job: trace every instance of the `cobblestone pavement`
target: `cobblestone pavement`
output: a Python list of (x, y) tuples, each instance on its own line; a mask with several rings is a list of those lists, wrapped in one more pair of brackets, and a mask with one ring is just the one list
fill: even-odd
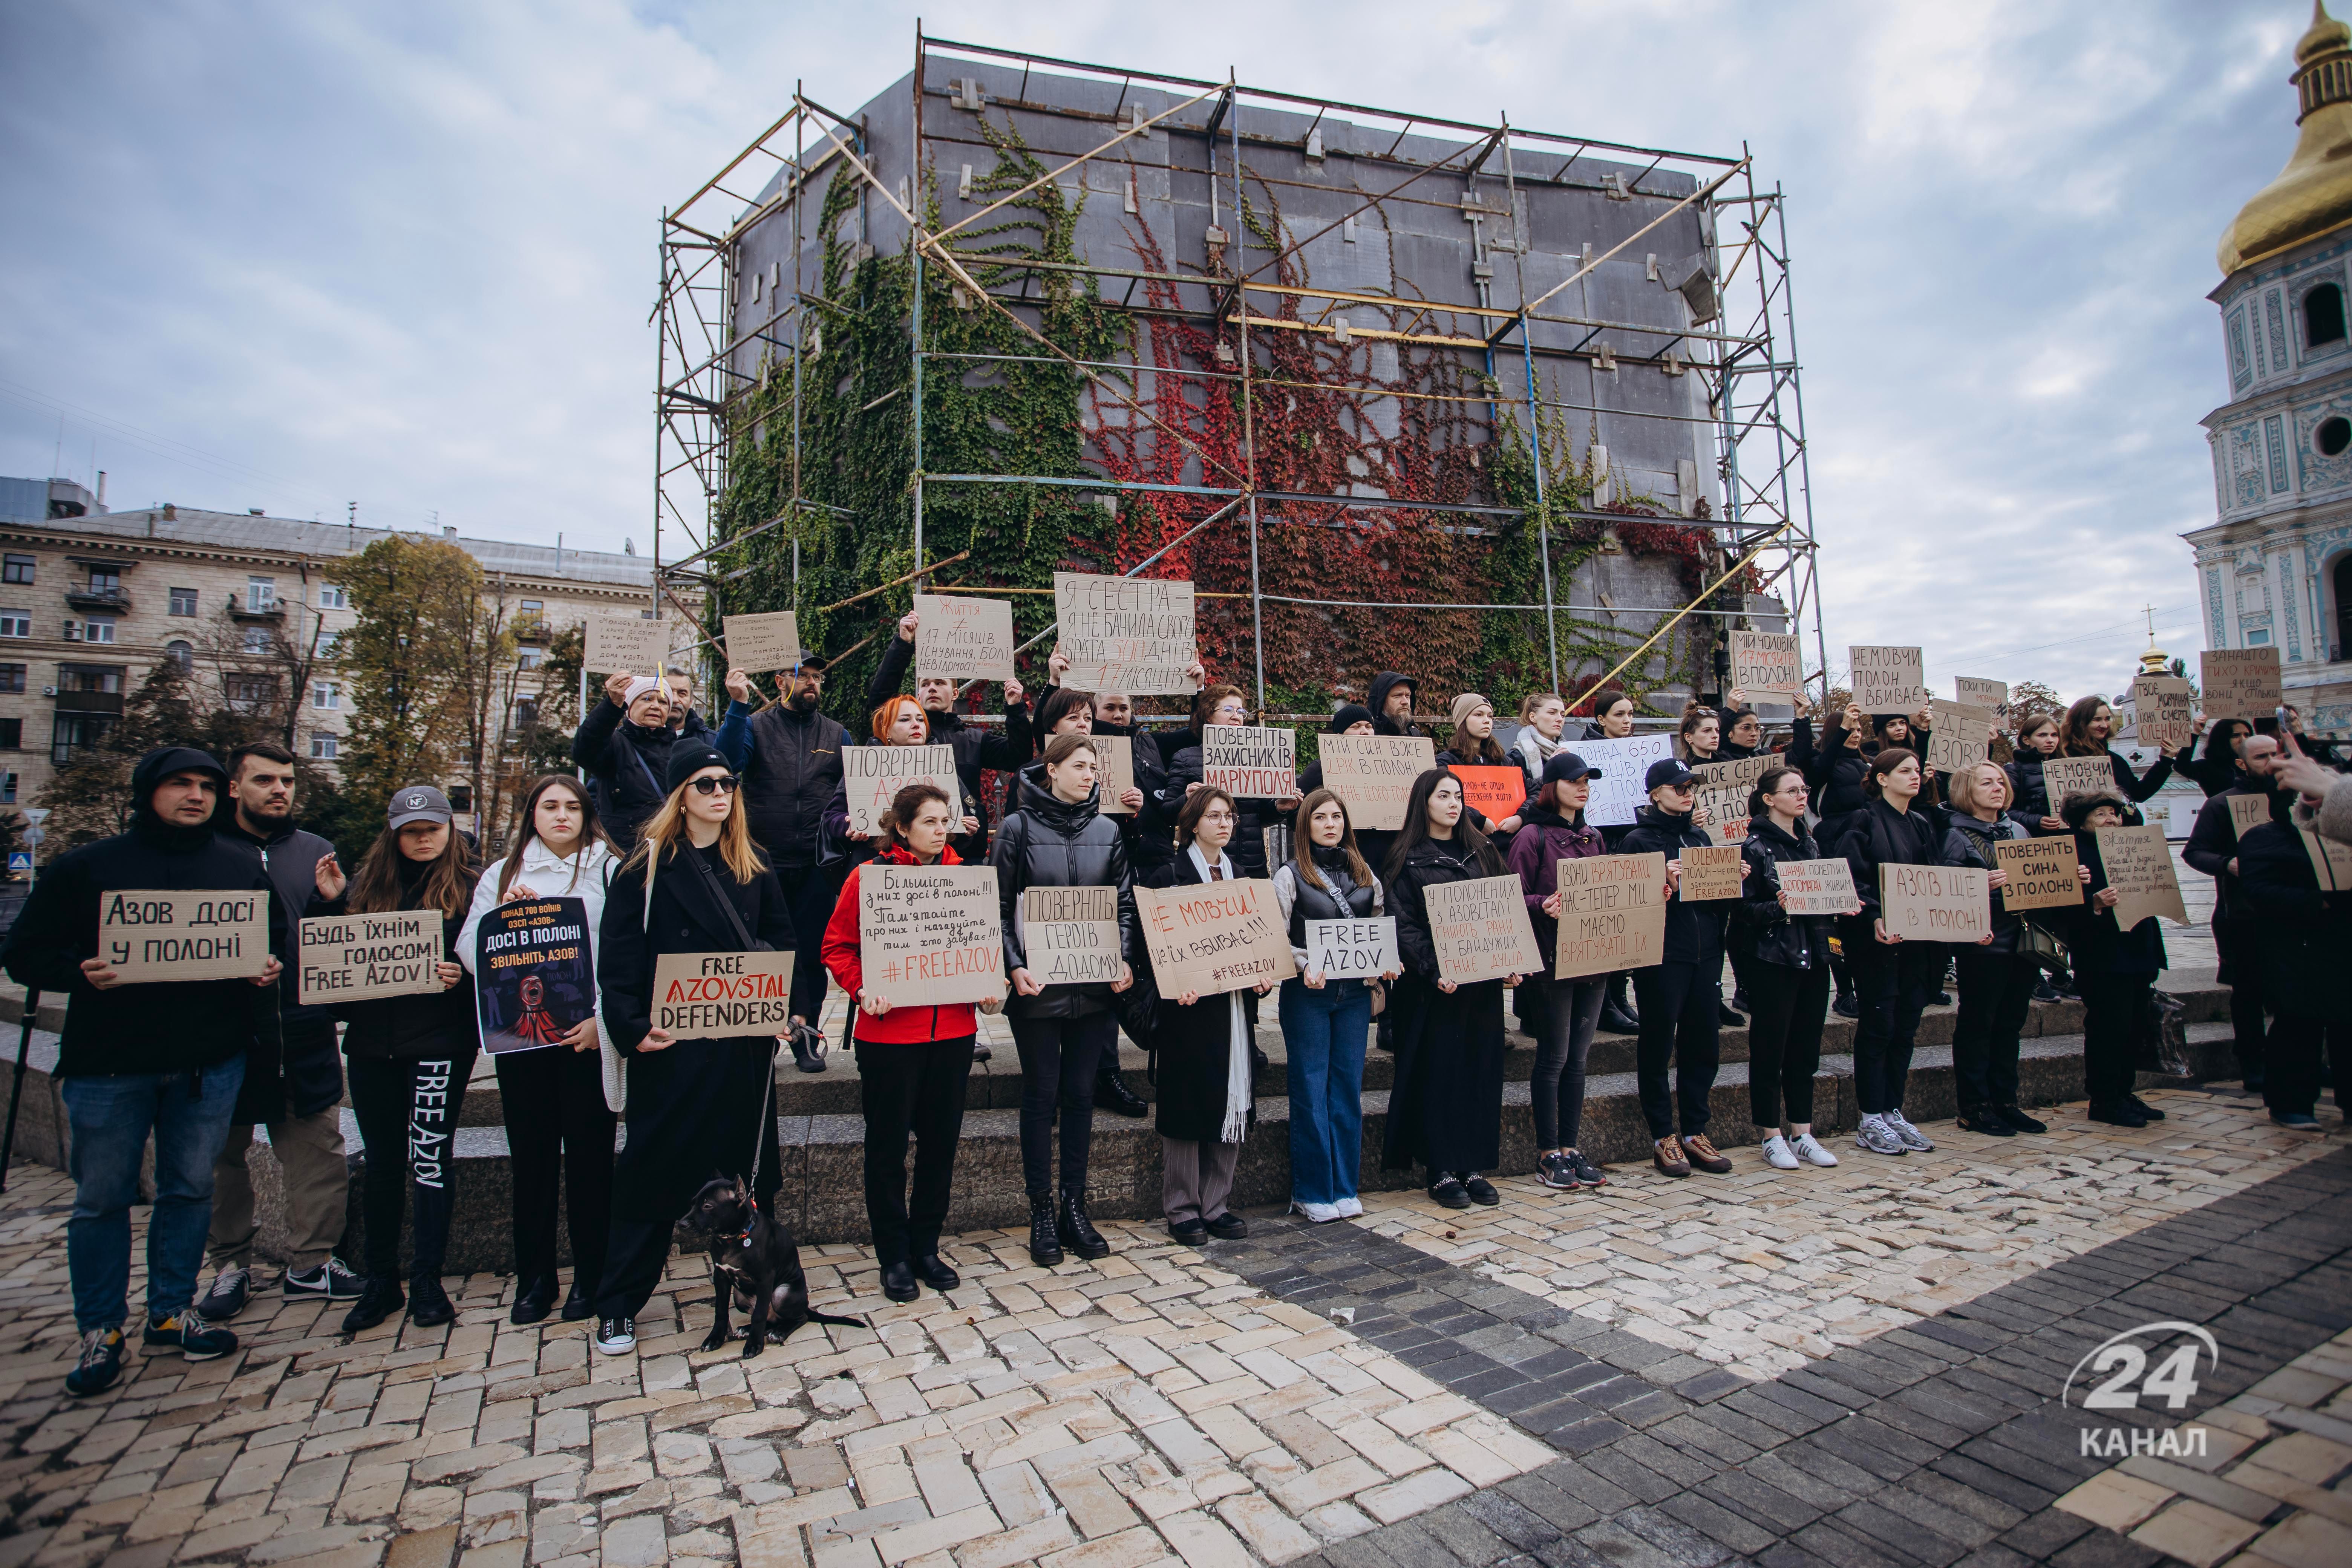
[[(1193, 1252), (1141, 1226), (1109, 1226), (1113, 1258), (1039, 1271), (1009, 1232), (958, 1237), (948, 1250), (966, 1286), (903, 1308), (884, 1302), (861, 1248), (804, 1249), (818, 1305), (870, 1314), (872, 1330), (808, 1328), (754, 1361), (694, 1351), (709, 1321), (699, 1260), (677, 1258), (628, 1357), (593, 1357), (580, 1324), (509, 1325), (505, 1278), (452, 1279), (458, 1322), (432, 1331), (391, 1323), (348, 1341), (335, 1331), (342, 1310), (262, 1296), (236, 1324), (242, 1352), (203, 1365), (138, 1355), (117, 1390), (77, 1403), (59, 1385), (74, 1347), (62, 1244), (71, 1187), (59, 1173), (20, 1163), (0, 1205), (0, 1432), (10, 1521), (0, 1563), (627, 1564), (711, 1559), (776, 1564), (1090, 1568), (1314, 1560), (1392, 1564), (1445, 1542), (1446, 1563), (1529, 1551), (1479, 1519), (1553, 1519), (1571, 1480), (1596, 1499), (1549, 1561), (1714, 1563), (1773, 1542), (1727, 1542), (1689, 1521), (1733, 1467), (1769, 1474), (1774, 1401), (1836, 1403), (1810, 1384), (1919, 1360), (1907, 1344), (1981, 1299), (1998, 1301), (2142, 1238), (2273, 1191), (2345, 1139), (2274, 1136), (2244, 1101), (2184, 1091), (2156, 1097), (2175, 1117), (2143, 1132), (2084, 1126), (2063, 1107), (2050, 1138), (1967, 1142), (1928, 1159), (1674, 1184), (1629, 1169), (1603, 1194), (1550, 1194), (1515, 1181), (1503, 1208), (1456, 1216), (1412, 1194), (1379, 1198), (1367, 1223), (1297, 1231), (1263, 1218), (1254, 1240)], [(2022, 1497), (2011, 1508), (2106, 1540), (2089, 1521)], [(2202, 1495), (2179, 1487), (2132, 1528), (2158, 1527)], [(1776, 1339), (1779, 1320), (1803, 1317), (1820, 1341)], [(1844, 1530), (1817, 1496), (1802, 1529)], [(2335, 1517), (2308, 1499), (2286, 1504), (2325, 1524)], [(2341, 1423), (2315, 1393), (2305, 1419)], [(2071, 1464), (2062, 1487), (2105, 1467)]]

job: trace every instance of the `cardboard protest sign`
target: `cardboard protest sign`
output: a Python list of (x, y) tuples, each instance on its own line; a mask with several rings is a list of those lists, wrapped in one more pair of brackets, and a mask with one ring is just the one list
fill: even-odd
[(1837, 916), (1857, 913), (1862, 906), (1853, 880), (1851, 864), (1843, 858), (1780, 863), (1778, 868), (1780, 890), (1784, 894), (1783, 910), (1790, 916)]
[(2251, 829), (2272, 820), (2272, 795), (2267, 792), (2257, 795), (2225, 795), (2235, 837), (2241, 839)]
[(1889, 934), (1914, 941), (1972, 943), (1990, 931), (1989, 872), (1965, 868), (1885, 863), (1880, 866), (1881, 919)]
[(2283, 700), (2281, 653), (2276, 646), (2231, 649), (2209, 649), (2200, 653), (2200, 687), (2204, 709), (2209, 720), (2233, 718), (2247, 721), (2273, 717)]
[(1518, 766), (1450, 764), (1448, 769), (1461, 784), (1466, 805), (1483, 814), (1492, 823), (1517, 815), (1530, 792), (1526, 770)]
[(1192, 992), (1206, 996), (1291, 978), (1298, 973), (1269, 880), (1247, 878), (1166, 889), (1133, 889), (1141, 930), (1160, 994), (1170, 999)]
[(2183, 925), (2188, 921), (2168, 843), (2161, 826), (2147, 825), (2095, 828), (2095, 838), (2108, 886), (2120, 895), (2113, 912), (2119, 931), (2129, 931), (2144, 920), (2159, 914)]
[(1098, 810), (1105, 815), (1132, 815), (1131, 809), (1121, 803), (1120, 797), (1126, 791), (1136, 787), (1131, 737), (1108, 735), (1097, 732), (1091, 736), (1100, 765), (1098, 774)]
[(1918, 710), (1927, 700), (1922, 650), (1915, 647), (1849, 645), (1853, 701), (1864, 714), (1899, 714), (1907, 716)]
[(2042, 760), (2042, 772), (2050, 815), (2058, 816), (2066, 799), (2072, 795), (2102, 793), (2116, 793), (2116, 780), (2110, 757), (2061, 757), (2053, 755)]
[(1339, 795), (1347, 807), (1353, 830), (1402, 830), (1411, 787), (1419, 774), (1434, 767), (1434, 743), (1426, 737), (1325, 735), (1318, 742), (1323, 784)]
[(651, 1025), (681, 1039), (719, 1039), (778, 1035), (790, 1026), (793, 952), (665, 953), (656, 955)]
[(1751, 699), (1760, 696), (1796, 696), (1801, 692), (1803, 681), (1800, 639), (1796, 635), (1743, 631), (1730, 633), (1731, 684)]
[(486, 913), (478, 924), (475, 967), (478, 1031), (486, 1050), (493, 1054), (548, 1047), (597, 1011), (597, 994), (584, 900), (560, 897), (509, 901)]
[(665, 668), (670, 649), (670, 627), (666, 622), (632, 613), (592, 613), (586, 619), (584, 665), (588, 670), (607, 675), (624, 672), (657, 677)]
[(1257, 726), (1204, 725), (1202, 752), (1204, 785), (1224, 789), (1238, 798), (1276, 798), (1296, 795), (1296, 735), (1290, 729)]
[(1525, 902), (1525, 889), (1516, 876), (1506, 875), (1458, 882), (1433, 883), (1425, 890), (1425, 905), (1442, 977), (1460, 984), (1541, 973), (1542, 962)]
[(730, 667), (755, 674), (796, 668), (803, 656), (794, 614), (788, 612), (723, 616), (725, 654)]
[(1066, 682), (1076, 689), (1136, 695), (1189, 694), (1197, 688), (1187, 671), (1197, 660), (1194, 644), (1194, 585), (1191, 581), (1106, 576), (1057, 571), (1054, 575), (1059, 650), (1070, 662)]
[(1673, 758), (1675, 736), (1664, 732), (1636, 734), (1625, 738), (1577, 741), (1568, 747), (1601, 774), (1593, 779), (1586, 810), (1586, 821), (1595, 826), (1633, 826), (1637, 811), (1650, 805), (1644, 780), (1648, 768), (1655, 762)]
[(1933, 772), (1954, 773), (1988, 761), (1990, 731), (1996, 717), (1990, 709), (1931, 699), (1931, 724), (1926, 765)]
[(442, 991), (436, 967), (443, 958), (443, 924), (438, 910), (404, 910), (378, 914), (347, 915), (300, 920), (298, 930), (298, 1001), (307, 1006)]
[(1394, 918), (1306, 921), (1308, 973), (1319, 973), (1327, 979), (1352, 978), (1371, 979), (1402, 968)]
[(914, 866), (875, 860), (858, 869), (861, 987), (894, 1005), (939, 1005), (994, 1000), (1003, 996), (1006, 985), (996, 868), (989, 866)]
[(1736, 845), (1746, 838), (1749, 824), (1749, 797), (1765, 772), (1784, 763), (1780, 755), (1769, 753), (1756, 757), (1693, 764), (1693, 773), (1697, 775), (1695, 810), (1706, 813), (1706, 831), (1717, 845)]
[(1685, 846), (1678, 858), (1682, 867), (1678, 896), (1685, 902), (1714, 901), (1739, 898), (1746, 870), (1744, 858), (1738, 845), (1703, 847)]
[(2061, 834), (2044, 837), (1998, 841), (1994, 846), (1997, 868), (2007, 874), (2009, 883), (2000, 890), (2005, 911), (2011, 914), (2030, 910), (2080, 907), (2084, 896), (2079, 876), (2079, 853), (2074, 834)]
[(1962, 705), (1990, 709), (1997, 715), (2005, 715), (2008, 700), (2008, 689), (2006, 682), (1988, 679), (1959, 677), (1955, 679), (1957, 700)]
[(1557, 861), (1557, 886), (1561, 897), (1552, 975), (1557, 979), (1577, 978), (1646, 967), (1660, 963), (1665, 917), (1664, 854), (1655, 852), (1633, 855), (1610, 855)]
[(1014, 679), (1016, 641), (1010, 602), (976, 595), (913, 595), (912, 606), (919, 616), (913, 667), (918, 679), (937, 678), (957, 680), (1003, 681)]
[(850, 831), (871, 834), (878, 831), (877, 823), (899, 789), (916, 782), (929, 782), (940, 787), (950, 800), (951, 818), (961, 816), (961, 798), (951, 745), (890, 746), (878, 744), (845, 746), (841, 753)]
[(127, 984), (252, 978), (262, 973), (270, 959), (267, 891), (121, 890), (101, 895), (98, 955)]
[(2321, 889), (2332, 893), (2352, 889), (2352, 845), (2319, 836), (2307, 829), (2298, 829)]
[(2184, 679), (2165, 675), (2139, 675), (2133, 679), (2131, 692), (2137, 744), (2147, 748), (2177, 750), (2189, 742), (2193, 724), (2193, 701), (2190, 684)]
[(1118, 980), (1123, 956), (1118, 934), (1117, 889), (1107, 887), (1030, 887), (1023, 892), (1020, 927), (1026, 964), (1033, 977), (1045, 984), (1097, 983), (1111, 984)]

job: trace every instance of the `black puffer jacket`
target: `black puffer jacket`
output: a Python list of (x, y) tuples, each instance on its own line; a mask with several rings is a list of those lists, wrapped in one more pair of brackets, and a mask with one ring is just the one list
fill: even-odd
[(1817, 860), (1826, 857), (1801, 817), (1794, 837), (1780, 829), (1768, 815), (1753, 818), (1741, 848), (1746, 869), (1741, 900), (1735, 915), (1735, 936), (1758, 961), (1815, 972), (1827, 965), (1832, 916), (1790, 916), (1779, 905), (1780, 867), (1787, 862)]
[[(1955, 808), (1946, 817), (1947, 826), (1940, 860), (1943, 865), (1994, 871), (1999, 869), (1998, 855), (1993, 846), (2003, 840), (2023, 840), (2032, 837), (2024, 827), (2004, 815), (1989, 823)], [(2015, 952), (2020, 933), (2020, 918), (2006, 911), (2000, 889), (1991, 889), (1989, 899), (1993, 942), (1980, 950), (2005, 953)]]
[(1839, 822), (1862, 809), (1868, 802), (1863, 787), (1869, 760), (1856, 734), (1846, 730), (1833, 718), (1816, 744), (1809, 749), (1803, 769), (1818, 813), (1825, 825)]
[(664, 784), (669, 755), (677, 737), (667, 725), (654, 730), (626, 721), (625, 710), (606, 695), (583, 722), (571, 749), (573, 761), (588, 772), (596, 792), (598, 811), (607, 833), (624, 852), (635, 847), (639, 829), (667, 796)]
[[(1020, 916), (1023, 890), (1030, 887), (1117, 887), (1122, 952), (1131, 956), (1138, 952), (1136, 913), (1125, 838), (1116, 818), (1100, 816), (1096, 794), (1076, 804), (1061, 801), (1049, 788), (1042, 762), (1021, 771), (1018, 808), (1005, 816), (991, 847), (990, 862), (997, 870), (1006, 973), (1026, 967), (1025, 944)], [(1106, 1010), (1112, 994), (1108, 983), (1049, 985), (1037, 996), (1009, 995), (1006, 1006), (1012, 1016), (1030, 1017), (1077, 1017)]]
[[(1661, 962), (1696, 964), (1708, 973), (1720, 967), (1724, 955), (1728, 904), (1723, 901), (1686, 902), (1677, 894), (1668, 900)], [(1668, 815), (1650, 805), (1638, 811), (1635, 825), (1616, 847), (1616, 854), (1663, 853), (1669, 861), (1679, 859), (1683, 847), (1707, 847), (1713, 843), (1705, 830), (1694, 826), (1689, 814)]]
[(2324, 893), (2302, 838), (2291, 824), (2275, 822), (2250, 829), (2239, 845), (2241, 910), (2256, 939), (2250, 944), (2262, 979), (2264, 1000), (2284, 1016), (2325, 1019), (2334, 1027), (2352, 1013), (2352, 968), (2343, 959), (2352, 949), (2352, 893)]
[[(446, 991), (351, 1002), (331, 1009), (346, 1024), (342, 1048), (349, 1057), (380, 1059), (436, 1060), (469, 1055), (478, 1049), (479, 1041), (474, 977), (468, 974)], [(457, 942), (470, 904), (477, 874), (467, 873), (455, 914), (443, 915), (443, 952), (446, 961), (456, 962)], [(420, 889), (431, 863), (410, 860), (402, 855), (396, 864), (402, 892), (401, 910), (422, 910)], [(344, 897), (329, 900), (313, 894), (307, 913), (310, 919), (347, 913), (348, 889)]]
[(2019, 752), (2004, 768), (2011, 784), (2012, 804), (2009, 815), (2035, 836), (2048, 836), (2041, 825), (2043, 818), (2058, 815), (2049, 801), (2043, 767), (2044, 758), (2042, 752), (2030, 748)]

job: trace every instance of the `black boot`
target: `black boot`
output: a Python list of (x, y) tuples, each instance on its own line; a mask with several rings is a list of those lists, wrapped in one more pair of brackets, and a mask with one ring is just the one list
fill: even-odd
[(1733, 1010), (1731, 1006), (1718, 1000), (1718, 1013), (1719, 1027), (1740, 1027), (1745, 1026), (1746, 1020), (1740, 1013)]
[(353, 1334), (378, 1325), (405, 1307), (405, 1296), (396, 1277), (371, 1274), (361, 1295), (342, 1321), (341, 1332)]
[(1040, 1267), (1052, 1267), (1063, 1261), (1064, 1254), (1057, 1233), (1055, 1207), (1052, 1198), (1033, 1196), (1031, 1200), (1031, 1214), (1029, 1249), (1034, 1263)]
[(457, 1313), (436, 1275), (420, 1274), (412, 1278), (410, 1285), (410, 1321), (420, 1327), (433, 1327), (451, 1322)]
[(1060, 1229), (1067, 1240), (1071, 1250), (1083, 1258), (1092, 1260), (1108, 1256), (1112, 1249), (1108, 1242), (1092, 1225), (1085, 1211), (1083, 1192), (1062, 1191), (1058, 1219)]
[(576, 1276), (561, 1310), (562, 1320), (568, 1321), (579, 1321), (593, 1315), (595, 1290), (593, 1282), (583, 1280)]
[(1098, 1071), (1095, 1089), (1094, 1106), (1130, 1118), (1142, 1118), (1150, 1112), (1150, 1106), (1128, 1084), (1115, 1064), (1107, 1062)]
[(517, 1325), (525, 1325), (543, 1321), (553, 1310), (558, 1290), (558, 1279), (551, 1274), (526, 1282), (518, 1291), (510, 1311), (510, 1321)]
[(811, 1074), (826, 1071), (826, 1043), (824, 1035), (813, 1026), (805, 1023), (793, 1023), (788, 1033), (788, 1039), (798, 1070)]
[(1602, 1029), (1622, 1034), (1637, 1034), (1639, 1029), (1638, 1018), (1627, 994), (1628, 977), (1622, 973), (1610, 976), (1600, 1025)]

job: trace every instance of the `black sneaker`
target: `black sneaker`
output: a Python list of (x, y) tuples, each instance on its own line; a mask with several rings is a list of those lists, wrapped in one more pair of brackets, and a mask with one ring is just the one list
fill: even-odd
[(1573, 1190), (1580, 1185), (1571, 1158), (1566, 1152), (1551, 1152), (1540, 1156), (1537, 1175), (1542, 1185), (1556, 1190)]
[(1442, 1176), (1429, 1186), (1428, 1192), (1431, 1198), (1444, 1207), (1454, 1210), (1467, 1209), (1471, 1205), (1472, 1200), (1463, 1183), (1450, 1173)]
[(2149, 1122), (2166, 1120), (2164, 1111), (2150, 1106), (2135, 1094), (2125, 1097), (2126, 1102)]
[(1496, 1188), (1482, 1175), (1472, 1173), (1465, 1178), (1463, 1184), (1470, 1199), (1480, 1205), (1492, 1206), (1499, 1204), (1500, 1196)]
[(2012, 1104), (1996, 1108), (1998, 1114), (2017, 1132), (2031, 1134), (2046, 1133), (2049, 1130), (2047, 1124), (2028, 1115), (2019, 1107)]
[(238, 1342), (234, 1332), (206, 1324), (200, 1314), (189, 1307), (158, 1321), (151, 1318), (143, 1336), (143, 1349), (149, 1353), (166, 1353), (176, 1351), (191, 1363), (216, 1359), (236, 1351)]
[(635, 1325), (633, 1317), (600, 1317), (593, 1340), (594, 1349), (601, 1353), (615, 1355), (628, 1353), (635, 1348)]
[(121, 1378), (125, 1339), (120, 1328), (90, 1331), (83, 1336), (81, 1352), (75, 1367), (64, 1379), (68, 1394), (79, 1397), (104, 1391)]
[(1607, 1184), (1609, 1179), (1601, 1168), (1588, 1161), (1578, 1150), (1570, 1149), (1566, 1152), (1566, 1158), (1572, 1163), (1578, 1182), (1583, 1186), (1597, 1188)]
[(212, 1322), (225, 1322), (236, 1317), (249, 1302), (252, 1295), (251, 1272), (247, 1266), (230, 1265), (218, 1269), (212, 1286), (197, 1304), (198, 1314)]
[(346, 1334), (355, 1334), (378, 1325), (404, 1308), (405, 1298), (398, 1280), (391, 1276), (368, 1278), (356, 1301), (341, 1321), (341, 1331)]
[(451, 1322), (456, 1315), (454, 1307), (437, 1278), (430, 1275), (418, 1275), (410, 1283), (410, 1320), (419, 1327), (436, 1327)]
[(2316, 1131), (2321, 1130), (2321, 1125), (2315, 1116), (2307, 1112), (2284, 1111), (2272, 1111), (2269, 1119), (2275, 1124), (2296, 1131)]
[(2055, 1003), (2061, 999), (2058, 992), (2046, 980), (2036, 983), (2032, 995), (2032, 1000), (2042, 1003)]
[(310, 1296), (335, 1300), (356, 1300), (365, 1288), (364, 1279), (352, 1270), (340, 1258), (330, 1256), (324, 1262), (307, 1270), (286, 1272), (281, 1283), (284, 1294), (289, 1297)]
[(2089, 1106), (2086, 1114), (2091, 1121), (2134, 1129), (2145, 1128), (2149, 1123), (2126, 1100), (2105, 1102), (2095, 1102)]
[(2016, 1136), (2018, 1130), (1994, 1107), (1963, 1107), (1958, 1113), (1956, 1124), (1962, 1130), (1984, 1135), (2004, 1138)]
[(1850, 1019), (1858, 1019), (1860, 1011), (1857, 1000), (1852, 993), (1842, 993), (1835, 996), (1832, 1005), (1832, 1011), (1838, 1016)]

